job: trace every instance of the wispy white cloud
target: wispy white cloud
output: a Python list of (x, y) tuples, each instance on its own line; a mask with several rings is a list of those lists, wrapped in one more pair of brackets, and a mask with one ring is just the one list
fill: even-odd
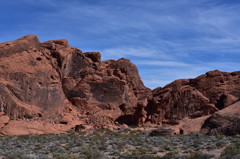
[[(12, 14), (12, 19), (7, 22), (4, 15), (0, 17), (1, 22), (0, 29), (2, 30), (1, 34), (0, 41), (15, 39), (26, 34), (37, 34), (41, 41), (62, 38), (68, 39), (70, 43), (75, 47), (79, 47), (82, 51), (101, 51), (104, 60), (108, 59), (129, 58), (138, 66), (143, 79), (147, 86), (152, 87), (160, 85), (162, 86), (168, 82), (180, 78), (192, 78), (213, 69), (219, 69), (225, 71), (233, 71), (239, 68), (238, 60), (240, 57), (240, 32), (239, 28), (240, 22), (240, 2), (226, 1), (221, 0), (217, 1), (201, 0), (197, 1), (187, 0), (150, 0), (152, 1), (143, 0), (99, 1), (95, 0), (87, 1), (81, 1), (73, 0), (69, 1), (59, 0), (21, 0), (17, 1), (0, 1), (0, 14), (4, 9), (8, 18)], [(16, 15), (24, 19), (16, 20)]]
[[(149, 48), (144, 48), (138, 47), (134, 48), (128, 47), (124, 47), (122, 48), (112, 48), (106, 49), (101, 51), (103, 55), (104, 59), (111, 58), (116, 59), (124, 57), (135, 57), (150, 58), (154, 57), (157, 58), (161, 58), (168, 59), (173, 57), (164, 53), (160, 50), (153, 49)], [(147, 60), (146, 63), (147, 65)]]
[(184, 79), (195, 78), (209, 71), (217, 69), (221, 71), (230, 72), (237, 71), (239, 67), (239, 63), (235, 62), (216, 62), (212, 63), (204, 62), (206, 63), (189, 64), (188, 66), (180, 67), (169, 67), (165, 66), (158, 67), (158, 66), (141, 70), (139, 70), (145, 85), (152, 89), (153, 89), (159, 86), (163, 87), (164, 86), (178, 79)]
[(187, 67), (191, 65), (183, 62), (169, 61), (156, 61), (152, 60), (144, 61), (145, 60), (141, 61), (136, 61), (135, 59), (135, 63), (139, 65), (144, 65), (157, 66), (172, 67)]

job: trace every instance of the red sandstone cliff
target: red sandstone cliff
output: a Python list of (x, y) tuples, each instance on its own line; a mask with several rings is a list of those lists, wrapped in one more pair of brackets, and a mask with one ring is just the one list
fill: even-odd
[(235, 72), (229, 73), (216, 70), (215, 71), (211, 71), (194, 79), (187, 79), (177, 80), (169, 84), (163, 88), (157, 88), (153, 90), (153, 98), (148, 107), (148, 119), (153, 123), (161, 124), (162, 122), (171, 123), (179, 123), (177, 122), (185, 117), (195, 118), (211, 114), (228, 106), (239, 100), (240, 94), (240, 72)]
[[(105, 127), (114, 127), (119, 124), (124, 124), (141, 126), (155, 124), (173, 124), (177, 125), (182, 119), (189, 118), (193, 119), (211, 114), (225, 108), (239, 100), (240, 94), (240, 72), (229, 73), (217, 71), (211, 71), (194, 79), (177, 80), (162, 88), (158, 88), (151, 90), (145, 87), (140, 77), (136, 66), (126, 59), (101, 61), (101, 54), (98, 52), (92, 52), (84, 53), (79, 49), (70, 47), (66, 40), (54, 40), (40, 43), (36, 36), (30, 35), (11, 42), (0, 43), (0, 134), (7, 134), (50, 133), (56, 133), (72, 129), (77, 125), (82, 125), (86, 127), (100, 128)], [(207, 126), (205, 126), (205, 130), (212, 131)]]
[(11, 120), (2, 122), (7, 126), (2, 125), (2, 133), (6, 133), (5, 128), (11, 127), (11, 121), (26, 121), (30, 122), (35, 121), (50, 121), (56, 124), (69, 125), (66, 129), (68, 129), (79, 123), (88, 124), (97, 127), (111, 126), (117, 121), (120, 123), (127, 123), (137, 125), (141, 125), (146, 113), (144, 108), (147, 104), (147, 100), (151, 93), (150, 89), (146, 88), (140, 78), (136, 66), (126, 59), (101, 61), (101, 54), (97, 52), (92, 52), (84, 53), (79, 49), (70, 47), (66, 40), (56, 40), (40, 43), (35, 35), (29, 35), (14, 41), (0, 44), (0, 105), (2, 116)]

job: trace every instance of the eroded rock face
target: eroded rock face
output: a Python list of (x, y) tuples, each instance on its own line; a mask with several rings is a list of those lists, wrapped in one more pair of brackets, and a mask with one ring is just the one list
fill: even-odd
[[(150, 90), (145, 87), (144, 86), (138, 74), (138, 71), (135, 65), (132, 64), (129, 60), (125, 59), (121, 59), (116, 61), (112, 60), (100, 62), (95, 62), (95, 58), (93, 60), (86, 58), (83, 53), (79, 60), (85, 65), (80, 69), (76, 69), (82, 67), (71, 67), (73, 66), (66, 61), (66, 66), (67, 70), (63, 77), (63, 88), (65, 93), (67, 97), (74, 105), (80, 109), (85, 108), (83, 109), (89, 113), (96, 113), (98, 114), (104, 112), (109, 113), (109, 117), (114, 120), (118, 120), (120, 122), (129, 122), (133, 124), (141, 124), (141, 122), (136, 119), (132, 118), (128, 121), (121, 121), (121, 116), (133, 115), (138, 109), (138, 107), (144, 108), (147, 104), (147, 95), (150, 94)], [(89, 58), (90, 53), (88, 53)]]
[(148, 107), (148, 119), (153, 123), (159, 123), (157, 124), (165, 123), (169, 123), (178, 121), (186, 117), (195, 118), (210, 114), (222, 109), (230, 105), (238, 100), (240, 96), (240, 72), (235, 72), (231, 73), (223, 72), (216, 70), (208, 72), (204, 75), (198, 77), (194, 79), (177, 80), (169, 84), (163, 88), (156, 88), (153, 92), (153, 98)]
[[(138, 73), (137, 67), (128, 60), (126, 59), (101, 61), (101, 54), (98, 52), (91, 52), (83, 53), (79, 50), (74, 48), (70, 48), (66, 42), (59, 44), (59, 42), (54, 41), (50, 41), (42, 44), (45, 48), (48, 48), (52, 55), (57, 59), (57, 63), (55, 67), (59, 70), (62, 82), (62, 88), (67, 99), (81, 112), (92, 115), (90, 118), (94, 119), (96, 115), (108, 117), (112, 122), (117, 121), (121, 123), (125, 123), (137, 125), (144, 123), (145, 112), (144, 108), (147, 104), (148, 96), (152, 96), (150, 90), (144, 86)], [(125, 116), (131, 116), (127, 121)], [(140, 108), (143, 112), (137, 113)]]
[[(0, 48), (0, 94), (1, 112), (3, 112), (7, 115), (13, 120), (20, 119), (28, 119), (35, 118), (39, 117), (50, 118), (57, 116), (58, 112), (66, 106), (64, 94), (62, 90), (61, 80), (59, 75), (57, 71), (52, 67), (52, 65), (41, 50), (40, 45), (36, 36), (27, 36), (17, 40), (13, 42), (7, 42), (7, 47)], [(4, 43), (0, 45), (6, 44)]]
[[(114, 125), (115, 121), (138, 125), (142, 124), (146, 115), (144, 108), (147, 104), (147, 99), (151, 94), (150, 90), (144, 86), (138, 73), (136, 66), (126, 59), (102, 61), (100, 52), (89, 52), (85, 53), (75, 48), (70, 47), (66, 40), (54, 40), (41, 43), (35, 35), (29, 35), (14, 41), (0, 44), (0, 110), (3, 114), (1, 118), (13, 120), (43, 120), (50, 120), (56, 123), (61, 123), (66, 125), (76, 120), (82, 120), (86, 123), (95, 126)], [(131, 116), (126, 121), (125, 116)]]
[(5, 57), (10, 57), (11, 55), (25, 51), (31, 48), (38, 48), (39, 46), (39, 42), (38, 38), (34, 35), (29, 35), (16, 40), (16, 41), (0, 43), (0, 58)]

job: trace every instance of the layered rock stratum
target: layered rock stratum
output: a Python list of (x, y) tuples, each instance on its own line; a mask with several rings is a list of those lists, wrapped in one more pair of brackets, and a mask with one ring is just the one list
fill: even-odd
[[(191, 134), (190, 130), (183, 130), (188, 127), (189, 119), (191, 124), (195, 121), (200, 121), (197, 128), (193, 131), (201, 131), (206, 133), (219, 132), (226, 133), (222, 129), (227, 128), (235, 122), (219, 127), (216, 131), (211, 127), (213, 120), (218, 112), (223, 111), (235, 106), (239, 108), (236, 104), (240, 96), (240, 72), (235, 72), (229, 73), (216, 70), (208, 72), (194, 79), (185, 79), (177, 80), (162, 88), (161, 87), (151, 90), (144, 85), (139, 75), (137, 67), (127, 59), (101, 61), (101, 54), (98, 52), (90, 52), (84, 53), (79, 49), (71, 47), (66, 40), (54, 40), (41, 43), (35, 35), (30, 35), (10, 42), (5, 42), (0, 44), (0, 133), (4, 135), (55, 133), (63, 132), (71, 129), (82, 128), (115, 128), (128, 125), (142, 126), (161, 125), (170, 125), (174, 126), (178, 129), (177, 133), (187, 132)], [(237, 108), (232, 114), (239, 113)], [(234, 129), (233, 132), (240, 132)]]

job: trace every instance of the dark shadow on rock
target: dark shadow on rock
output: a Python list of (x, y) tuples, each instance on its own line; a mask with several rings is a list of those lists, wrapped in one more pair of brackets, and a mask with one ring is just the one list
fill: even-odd
[(125, 124), (131, 126), (131, 125), (135, 125), (132, 120), (133, 116), (131, 115), (122, 115), (124, 116), (120, 116), (116, 119), (116, 123), (117, 122), (120, 124)]

